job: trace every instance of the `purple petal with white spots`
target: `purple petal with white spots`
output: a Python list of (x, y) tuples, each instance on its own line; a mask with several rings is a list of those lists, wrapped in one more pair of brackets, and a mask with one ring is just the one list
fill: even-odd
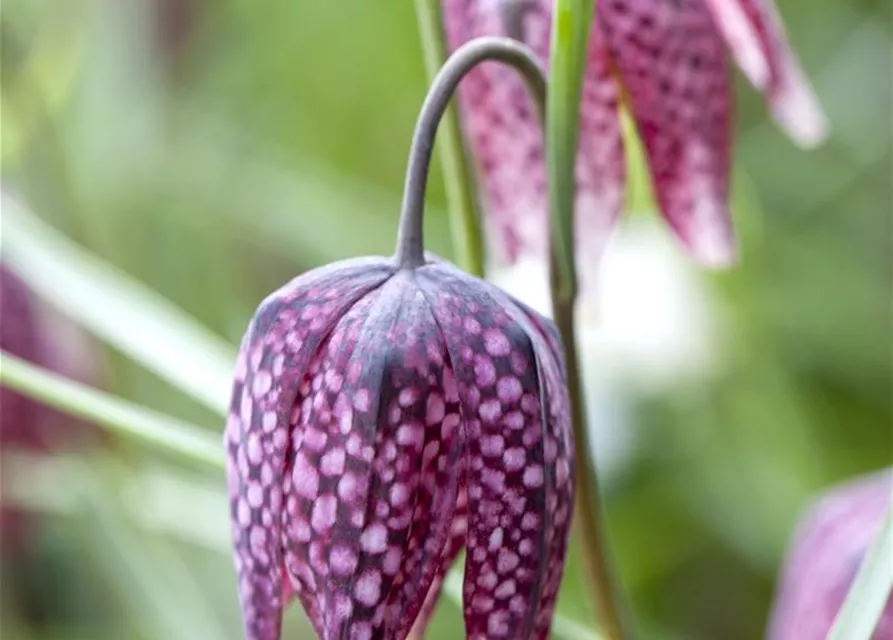
[[(422, 296), (407, 274), (399, 273), (348, 311), (333, 331), (310, 385), (321, 390), (303, 400), (308, 410), (294, 432), (305, 433), (295, 464), (316, 479), (311, 485), (315, 495), (288, 501), (293, 532), (289, 534), (289, 566), (299, 575), (310, 574), (300, 581), (300, 593), (313, 593), (324, 623), (316, 629), (322, 638), (405, 637), (419, 609), (439, 563), (456, 500), (459, 478), (454, 472), (461, 448), (456, 398), (451, 398), (443, 381), (451, 379), (438, 331)], [(338, 375), (337, 390), (316, 380)], [(311, 452), (310, 434), (319, 451)], [(401, 344), (400, 350), (387, 348), (388, 344)]]
[(789, 44), (783, 24), (772, 0), (708, 0), (708, 6), (712, 10), (715, 20), (740, 68), (756, 88), (764, 93), (774, 118), (795, 142), (805, 147), (812, 147), (822, 142), (827, 134), (827, 124), (823, 111), (813, 90)]
[(380, 284), (388, 273), (383, 261), (360, 260), (343, 263), (304, 274), (267, 298), (260, 306), (245, 336), (236, 366), (230, 413), (225, 432), (225, 438), (235, 560), (247, 640), (274, 640), (279, 638), (282, 612), (288, 592), (282, 573), (281, 530), (283, 495), (282, 477), (290, 433), (289, 424), (300, 385), (317, 348), (339, 316), (359, 298)]
[[(419, 277), (435, 307), (456, 374), (466, 438), (466, 464), (469, 519), (464, 594), (466, 628), (469, 638), (547, 638), (558, 585), (562, 574), (570, 521), (573, 489), (571, 441), (567, 393), (556, 355), (511, 298), (485, 283), (474, 289), (468, 286), (469, 278), (446, 264), (421, 270)], [(551, 392), (554, 402), (550, 407), (547, 393)]]
[(735, 245), (728, 206), (732, 111), (731, 87), (724, 46), (706, 5), (707, 0), (676, 0), (672, 2), (657, 2), (653, 0), (603, 0), (596, 3), (596, 38), (604, 38), (629, 97), (633, 116), (646, 149), (656, 196), (662, 213), (681, 240), (698, 260), (709, 266), (726, 266), (735, 259)]
[[(464, 79), (458, 91), (463, 127), (481, 175), (481, 195), (486, 213), (491, 253), (499, 263), (514, 263), (522, 254), (529, 253), (544, 259), (548, 250), (547, 218), (548, 204), (541, 121), (537, 110), (517, 72), (499, 63), (482, 63)], [(590, 41), (584, 84), (577, 169), (576, 226), (580, 270), (584, 272), (596, 264), (624, 202), (625, 164), (617, 109), (619, 90), (611, 76), (607, 53), (601, 38)], [(552, 0), (443, 0), (444, 27), (450, 51), (477, 36), (506, 35), (526, 43), (546, 64), (549, 58)]]

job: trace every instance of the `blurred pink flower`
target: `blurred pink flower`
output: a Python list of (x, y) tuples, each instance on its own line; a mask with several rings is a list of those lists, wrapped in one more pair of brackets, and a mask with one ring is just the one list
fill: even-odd
[[(732, 87), (725, 48), (729, 49), (750, 82), (765, 95), (773, 117), (798, 144), (812, 146), (822, 141), (826, 130), (824, 115), (786, 40), (785, 32), (771, 0), (599, 0), (590, 41), (583, 90), (577, 170), (577, 233), (581, 272), (595, 264), (622, 208), (625, 188), (625, 161), (618, 106), (624, 96), (645, 146), (659, 209), (696, 260), (711, 266), (726, 266), (735, 259), (735, 243), (728, 207), (733, 115)], [(546, 215), (548, 205), (541, 129), (537, 114), (516, 74), (498, 64), (487, 63), (474, 70), (462, 84), (460, 100), (464, 129), (482, 176), (482, 198), (489, 224), (491, 252), (498, 263), (514, 263), (523, 252), (544, 256), (547, 248)], [(525, 42), (544, 60), (548, 59), (553, 0), (443, 0), (445, 34), (451, 51), (472, 38), (485, 35), (509, 35)]]
[[(86, 383), (95, 384), (100, 377), (99, 358), (95, 347), (78, 328), (54, 315), (35, 295), (28, 285), (6, 266), (0, 263), (0, 348), (12, 355), (42, 367)], [(93, 426), (71, 418), (45, 405), (4, 387), (0, 387), (0, 453), (15, 452), (50, 455), (62, 448), (76, 446), (103, 440), (103, 434)], [(28, 514), (0, 499), (0, 554), (17, 553), (30, 544), (32, 521)]]
[[(879, 530), (893, 493), (893, 471), (886, 469), (839, 486), (823, 496), (801, 521), (794, 536), (782, 573), (767, 636), (768, 640), (824, 640), (844, 600), (861, 562)], [(891, 596), (875, 631), (873, 640), (887, 640), (893, 637), (893, 596)]]

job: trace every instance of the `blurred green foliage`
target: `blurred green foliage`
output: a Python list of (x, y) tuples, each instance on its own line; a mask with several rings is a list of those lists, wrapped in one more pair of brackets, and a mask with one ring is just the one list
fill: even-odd
[[(412, 3), (237, 0), (6, 0), (2, 16), (2, 176), (43, 218), (81, 245), (160, 292), (235, 346), (259, 299), (302, 270), (341, 257), (391, 251), (408, 142), (426, 84)], [(610, 527), (622, 574), (644, 626), (652, 637), (742, 639), (761, 637), (778, 565), (792, 525), (811, 494), (832, 481), (891, 462), (891, 162), (890, 11), (882, 0), (783, 0), (780, 7), (795, 45), (829, 114), (833, 136), (821, 150), (797, 151), (767, 120), (760, 98), (741, 82), (734, 214), (742, 243), (742, 264), (732, 272), (709, 276), (710, 292), (722, 306), (725, 336), (721, 364), (711, 380), (639, 400), (634, 417), (642, 438), (629, 468), (608, 496)], [(44, 515), (31, 555), (4, 562), (2, 631), (7, 638), (237, 638), (241, 635), (220, 478), (123, 445), (96, 465), (68, 461), (41, 473), (39, 465), (25, 465), (33, 508)], [(105, 387), (125, 398), (220, 431), (220, 418), (110, 348)], [(427, 224), (430, 250), (450, 253), (441, 184), (435, 172)], [(570, 562), (561, 608), (577, 620), (591, 620), (576, 565)], [(455, 605), (444, 603), (431, 638), (454, 638), (461, 618)], [(293, 637), (311, 637), (297, 608), (288, 615)]]

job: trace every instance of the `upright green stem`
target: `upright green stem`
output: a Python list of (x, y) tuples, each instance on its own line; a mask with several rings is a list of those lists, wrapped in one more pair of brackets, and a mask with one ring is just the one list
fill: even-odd
[(577, 284), (574, 257), (573, 233), (575, 184), (575, 165), (578, 140), (579, 108), (589, 32), (593, 14), (593, 0), (557, 0), (554, 9), (551, 38), (551, 59), (547, 97), (548, 105), (546, 120), (546, 152), (551, 210), (551, 257), (553, 272), (553, 296), (572, 302), (576, 297)]
[[(439, 148), (447, 197), (455, 263), (464, 270), (478, 277), (484, 276), (484, 252), (473, 183), (464, 147), (458, 112), (454, 105), (447, 110), (440, 127)], [(440, 0), (415, 0), (425, 62), (429, 81), (433, 81), (447, 57), (440, 8)]]
[(603, 526), (604, 516), (597, 474), (592, 455), (576, 341), (574, 315), (577, 291), (573, 233), (575, 186), (575, 165), (578, 140), (579, 109), (588, 40), (593, 16), (593, 0), (557, 0), (553, 20), (550, 77), (547, 95), (546, 145), (551, 211), (551, 281), (554, 318), (563, 339), (567, 360), (568, 384), (574, 432), (578, 453), (578, 478), (575, 505), (575, 524), (584, 553), (585, 569), (602, 631), (609, 640), (624, 640), (632, 636), (627, 624), (620, 590), (614, 579), (608, 543)]
[(578, 539), (582, 548), (587, 581), (594, 600), (599, 627), (606, 640), (625, 640), (633, 637), (626, 619), (626, 610), (619, 585), (615, 579), (610, 555), (610, 547), (604, 529), (604, 513), (597, 474), (591, 453), (592, 449), (586, 417), (585, 398), (582, 387), (574, 325), (574, 305), (572, 300), (563, 300), (556, 297), (553, 301), (553, 314), (566, 349), (567, 380), (577, 452), (577, 462), (578, 476), (576, 492), (574, 521)]

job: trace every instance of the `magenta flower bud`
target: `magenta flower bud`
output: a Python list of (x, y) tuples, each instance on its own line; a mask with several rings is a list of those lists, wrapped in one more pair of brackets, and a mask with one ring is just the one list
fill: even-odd
[[(861, 563), (879, 530), (893, 495), (893, 471), (889, 468), (837, 487), (819, 499), (798, 525), (782, 571), (767, 635), (767, 640), (824, 640), (846, 596)], [(893, 636), (893, 596), (890, 597), (872, 637), (876, 640), (887, 640)]]
[[(770, 0), (599, 0), (589, 46), (582, 98), (577, 172), (576, 233), (581, 274), (594, 265), (622, 208), (625, 185), (625, 162), (618, 107), (623, 94), (644, 144), (659, 208), (670, 226), (696, 259), (711, 266), (725, 266), (734, 260), (735, 246), (728, 206), (733, 97), (725, 47), (729, 47), (750, 81), (765, 94), (774, 117), (795, 141), (807, 147), (825, 138), (826, 122), (814, 94), (787, 43), (783, 27)], [(501, 263), (514, 263), (521, 253), (546, 256), (548, 206), (542, 137), (537, 116), (518, 79), (495, 65), (483, 65), (471, 74), (460, 90), (463, 124), (482, 177), (482, 198), (487, 214), (492, 252)], [(548, 60), (553, 0), (443, 0), (445, 32), (450, 49), (482, 35), (509, 35), (527, 44), (540, 56)]]
[(554, 325), (497, 288), (421, 252), (421, 205), (433, 131), (451, 90), (468, 67), (483, 57), (528, 55), (511, 43), (491, 43), (458, 52), (436, 81), (417, 130), (396, 258), (352, 259), (306, 273), (268, 297), (258, 309), (246, 333), (238, 359), (225, 441), (235, 556), (246, 635), (251, 640), (279, 639), (282, 609), (294, 595), (301, 603), (321, 639), (405, 639), (416, 622), (422, 629), (445, 574), (465, 546), (464, 622), (468, 638), (546, 638), (563, 569), (573, 504), (574, 454), (562, 348)]

